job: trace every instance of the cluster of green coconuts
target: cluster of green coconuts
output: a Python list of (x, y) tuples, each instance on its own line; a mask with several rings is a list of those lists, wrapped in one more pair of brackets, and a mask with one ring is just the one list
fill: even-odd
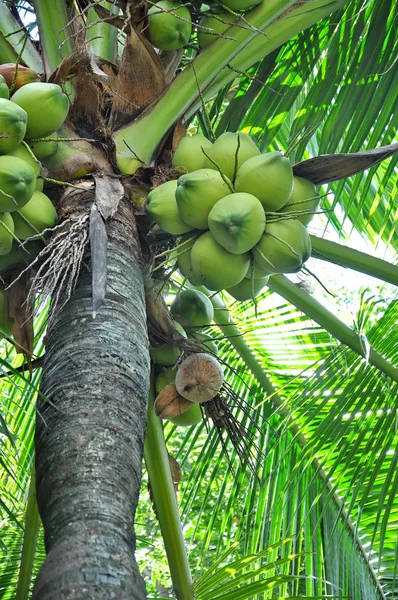
[[(35, 81), (25, 84), (24, 68), (20, 66), (21, 74), (15, 76), (15, 90), (10, 97), (10, 86), (15, 74), (15, 65), (0, 65), (0, 265), (2, 270), (13, 263), (13, 255), (22, 252), (19, 248), (20, 243), (34, 236), (40, 235), (45, 229), (53, 227), (57, 220), (56, 211), (50, 199), (42, 192), (44, 183), (40, 176), (42, 160), (52, 155), (57, 149), (57, 143), (44, 139), (54, 136), (56, 130), (63, 124), (69, 109), (69, 100), (58, 85)], [(0, 330), (9, 335), (11, 321), (8, 315), (7, 300), (4, 290), (0, 290)]]
[[(218, 351), (217, 345), (211, 337), (200, 330), (212, 323), (214, 316), (214, 310), (211, 302), (207, 296), (198, 290), (185, 290), (176, 295), (170, 309), (176, 331), (178, 336), (190, 342), (195, 352), (203, 353), (216, 358)], [(179, 340), (174, 345), (152, 346), (150, 350), (151, 357), (156, 367), (155, 389), (158, 396), (166, 386), (174, 382), (178, 371), (177, 365), (182, 352), (179, 346)], [(175, 405), (175, 409), (166, 418), (174, 424), (180, 426), (189, 426), (197, 424), (202, 417), (199, 401), (195, 401), (191, 399), (191, 404), (183, 407), (180, 403)]]
[[(187, 45), (191, 37), (193, 26), (191, 13), (187, 6), (173, 0), (161, 0), (151, 6), (148, 12), (149, 17), (148, 36), (152, 44), (157, 48), (163, 50), (175, 50), (180, 49)], [(199, 19), (196, 25), (197, 31), (197, 41), (200, 48), (204, 49), (226, 32), (229, 27), (240, 20), (239, 12), (246, 11), (258, 4), (263, 0), (223, 0), (222, 5), (227, 8), (211, 7), (207, 4), (203, 5), (204, 13)]]
[(225, 290), (238, 301), (253, 299), (266, 285), (270, 276), (277, 273), (293, 273), (299, 271), (311, 253), (311, 240), (306, 228), (319, 203), (319, 196), (312, 182), (293, 175), (292, 163), (278, 151), (262, 154), (247, 133), (223, 133), (214, 144), (201, 135), (187, 136), (181, 140), (174, 155), (173, 164), (187, 172), (176, 180), (168, 181), (153, 189), (147, 197), (147, 211), (162, 230), (179, 238), (175, 249), (179, 271), (195, 286), (203, 286), (213, 291)]

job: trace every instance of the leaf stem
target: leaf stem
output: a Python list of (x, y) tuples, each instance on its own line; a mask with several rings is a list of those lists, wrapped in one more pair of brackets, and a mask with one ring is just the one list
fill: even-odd
[(398, 370), (385, 359), (375, 350), (367, 345), (365, 346), (359, 335), (341, 321), (314, 298), (296, 285), (283, 275), (274, 275), (269, 279), (268, 286), (269, 288), (287, 300), (312, 319), (342, 343), (349, 347), (360, 356), (364, 358), (372, 365), (376, 367), (394, 381), (398, 383)]
[(152, 492), (158, 516), (167, 556), (174, 590), (177, 600), (194, 600), (192, 581), (182, 529), (174, 487), (171, 475), (168, 453), (165, 442), (161, 420), (156, 416), (153, 406), (155, 397), (153, 373), (152, 375), (149, 395), (147, 431), (144, 448), (144, 456)]
[(344, 267), (353, 269), (392, 284), (398, 287), (398, 267), (388, 262), (365, 253), (356, 250), (338, 243), (311, 235), (312, 255), (315, 258), (334, 263)]

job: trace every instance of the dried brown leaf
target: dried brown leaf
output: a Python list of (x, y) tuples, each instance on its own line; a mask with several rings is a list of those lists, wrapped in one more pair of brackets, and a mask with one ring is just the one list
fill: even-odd
[(298, 163), (293, 166), (293, 171), (294, 175), (308, 179), (315, 184), (321, 184), (330, 182), (349, 177), (365, 170), (392, 156), (398, 152), (398, 143), (395, 143), (375, 149), (356, 153), (331, 154), (321, 155), (302, 162)]

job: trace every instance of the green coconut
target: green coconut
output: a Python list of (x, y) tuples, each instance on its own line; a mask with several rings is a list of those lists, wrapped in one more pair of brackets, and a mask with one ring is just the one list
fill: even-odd
[(178, 251), (177, 265), (179, 270), (183, 277), (185, 277), (194, 285), (199, 285), (199, 281), (197, 283), (193, 275), (191, 260), (190, 256), (192, 247), (195, 242), (202, 233), (189, 234), (180, 240)]
[(238, 284), (226, 290), (232, 297), (239, 301), (245, 301), (253, 299), (260, 293), (267, 284), (269, 279), (269, 275), (267, 277), (250, 280), (250, 279), (245, 278)]
[(0, 255), (4, 256), (10, 253), (12, 246), (13, 242), (14, 224), (13, 218), (10, 213), (4, 213), (0, 215)]
[(247, 252), (257, 244), (264, 232), (265, 224), (265, 213), (262, 205), (256, 197), (246, 193), (235, 193), (226, 196), (217, 202), (209, 213), (208, 222), (209, 228), (215, 240), (227, 250), (234, 254), (241, 254)]
[(178, 186), (175, 194), (178, 208), (181, 217), (190, 227), (204, 230), (208, 230), (208, 216), (215, 203), (222, 198), (231, 193), (232, 183), (227, 179), (225, 182), (219, 172), (213, 169), (201, 169), (182, 175), (178, 180)]
[(25, 110), (6, 98), (0, 98), (0, 154), (6, 154), (13, 151), (22, 141), (26, 133), (28, 116)]
[(27, 204), (18, 211), (13, 213), (15, 228), (15, 234), (20, 240), (25, 240), (44, 231), (45, 229), (53, 227), (57, 221), (57, 213), (51, 201), (46, 195), (39, 191), (35, 191)]
[(246, 161), (240, 168), (236, 176), (235, 187), (235, 191), (250, 193), (259, 199), (263, 206), (265, 211), (275, 212), (281, 208), (289, 201), (293, 187), (293, 175), (292, 166), (288, 158), (282, 156), (281, 153), (276, 151), (253, 157)]
[(56, 84), (36, 82), (22, 86), (18, 91), (13, 94), (11, 100), (25, 110), (28, 116), (28, 120), (25, 139), (46, 137), (55, 132), (63, 123), (68, 115), (69, 107), (69, 101), (67, 96), (63, 92), (61, 87)]
[(177, 2), (166, 0), (162, 0), (151, 7), (148, 12), (149, 17), (148, 36), (153, 45), (162, 50), (176, 50), (184, 47), (188, 42), (190, 38), (192, 29), (191, 15), (188, 9)]
[[(174, 365), (177, 361), (181, 353), (180, 348), (174, 345), (167, 344), (169, 345), (157, 346), (150, 346), (150, 355), (153, 361), (156, 365), (168, 367)], [(174, 321), (174, 325), (179, 334), (185, 338), (187, 338), (187, 334), (183, 328), (178, 322)]]
[(265, 278), (268, 274), (268, 271), (263, 271), (254, 261), (253, 257), (252, 257), (249, 265), (248, 270), (245, 276), (245, 279), (261, 279)]
[(155, 386), (156, 394), (159, 394), (165, 386), (172, 382), (175, 378), (176, 372), (175, 368), (173, 366), (167, 367), (160, 370), (155, 379)]
[(40, 174), (41, 164), (35, 157), (32, 153), (28, 145), (24, 142), (20, 143), (15, 149), (7, 154), (7, 156), (13, 156), (19, 158), (23, 160), (33, 168), (36, 179)]
[[(312, 219), (320, 201), (320, 197), (314, 184), (310, 181), (304, 178), (293, 176), (293, 190), (288, 203), (279, 210), (280, 213), (292, 212), (296, 213), (294, 216), (306, 226)], [(295, 215), (301, 211), (308, 211), (301, 215)]]
[(200, 49), (203, 49), (207, 47), (221, 35), (224, 34), (229, 27), (240, 20), (240, 17), (227, 12), (223, 12), (212, 15), (214, 14), (203, 16), (199, 23), (197, 36)]
[(189, 337), (202, 347), (200, 351), (203, 352), (209, 352), (212, 354), (218, 354), (218, 347), (210, 335), (200, 332), (195, 332)]
[(42, 242), (37, 240), (28, 242), (22, 246), (13, 245), (9, 254), (2, 256), (0, 254), (0, 273), (2, 273), (9, 268), (17, 266), (25, 267), (35, 259), (43, 248), (44, 246)]
[(5, 99), (9, 99), (9, 89), (6, 82), (5, 78), (0, 74), (0, 98)]
[(0, 334), (2, 334), (2, 337), (6, 337), (11, 338), (12, 336), (12, 327), (14, 319), (10, 317), (9, 312), (9, 304), (7, 295), (4, 289), (0, 288)]
[(253, 255), (255, 263), (264, 272), (269, 274), (280, 273), (293, 273), (298, 272), (311, 255), (311, 244), (310, 237), (304, 225), (296, 219), (288, 219), (267, 223), (264, 234), (259, 242), (253, 250)]
[(36, 178), (33, 168), (23, 160), (17, 157), (11, 156), (0, 156), (0, 212), (10, 212), (18, 210), (28, 202), (32, 196), (35, 188)]
[(244, 277), (249, 266), (250, 256), (248, 252), (243, 254), (232, 254), (223, 248), (214, 238), (210, 232), (206, 232), (200, 236), (193, 246), (191, 253), (191, 258), (193, 274), (196, 280), (211, 290), (219, 291), (233, 286), (239, 283)]
[(181, 217), (177, 206), (176, 197), (177, 181), (173, 180), (164, 183), (153, 189), (148, 195), (146, 209), (148, 213), (162, 230), (173, 235), (177, 235), (185, 233), (192, 230), (192, 227), (183, 221)]
[(183, 427), (192, 426), (198, 424), (202, 419), (202, 414), (201, 409), (199, 403), (192, 403), (192, 407), (182, 414), (176, 417), (169, 419), (168, 420), (175, 425)]
[(41, 160), (45, 160), (53, 156), (57, 152), (58, 148), (58, 142), (52, 139), (57, 137), (57, 133), (53, 132), (48, 138), (41, 141), (30, 143), (29, 145), (33, 153), (37, 159)]
[(248, 10), (262, 2), (262, 0), (227, 0), (225, 1), (223, 0), (223, 4), (229, 8), (234, 11), (244, 11)]
[(210, 325), (214, 317), (214, 311), (212, 303), (206, 295), (198, 290), (188, 289), (178, 293), (171, 305), (171, 311), (175, 319), (182, 325), (189, 328), (196, 327), (204, 327)]
[(44, 188), (44, 181), (42, 177), (38, 177), (37, 179), (36, 177), (35, 190), (35, 191), (39, 191), (42, 192)]
[[(225, 176), (232, 180), (242, 165), (251, 158), (260, 156), (260, 151), (249, 135), (242, 133), (225, 132), (214, 143), (208, 154), (210, 158), (205, 160), (205, 167), (213, 169), (217, 169), (214, 163), (215, 162), (221, 170)], [(238, 149), (238, 137), (241, 142)], [(247, 191), (245, 190), (235, 190), (238, 191)]]
[(200, 134), (198, 134), (191, 136), (186, 136), (181, 139), (173, 156), (173, 165), (184, 169), (189, 173), (203, 168), (206, 157), (203, 151), (208, 152), (212, 146), (212, 142)]

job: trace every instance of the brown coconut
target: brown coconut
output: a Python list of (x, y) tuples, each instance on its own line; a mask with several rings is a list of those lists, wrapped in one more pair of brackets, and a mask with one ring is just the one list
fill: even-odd
[(176, 373), (175, 384), (177, 392), (189, 401), (201, 403), (206, 402), (215, 397), (223, 385), (224, 379), (223, 369), (219, 363), (213, 356), (203, 353), (195, 353), (190, 356), (181, 364)]

